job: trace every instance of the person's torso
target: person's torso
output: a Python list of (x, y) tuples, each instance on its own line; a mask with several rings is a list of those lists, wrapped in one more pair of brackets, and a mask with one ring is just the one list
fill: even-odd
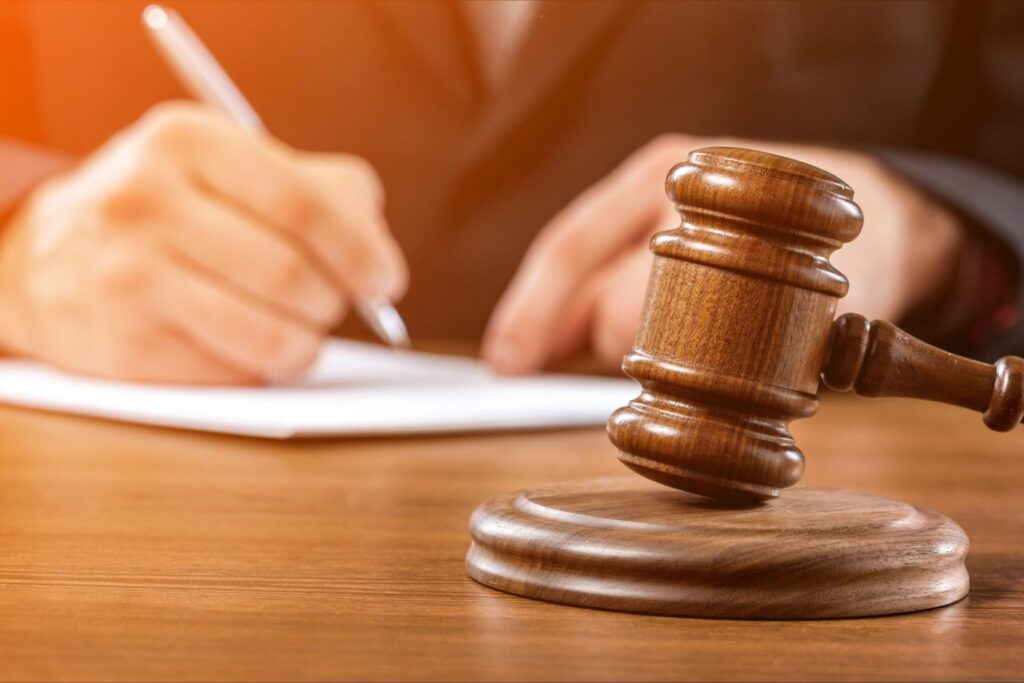
[[(201, 2), (175, 5), (248, 96), (274, 134), (299, 148), (362, 154), (379, 170), (387, 189), (389, 222), (410, 259), (413, 285), (400, 309), (417, 336), (469, 336), (477, 334), (533, 236), (561, 207), (642, 144), (664, 132), (880, 145), (912, 144), (941, 59), (949, 28), (951, 5), (927, 3), (538, 3), (528, 30), (496, 85), (482, 69), (471, 23), (455, 3)], [(146, 39), (138, 19), (145, 2), (28, 3), (23, 9), (31, 35), (41, 135), (48, 144), (84, 154), (160, 100), (184, 96)]]

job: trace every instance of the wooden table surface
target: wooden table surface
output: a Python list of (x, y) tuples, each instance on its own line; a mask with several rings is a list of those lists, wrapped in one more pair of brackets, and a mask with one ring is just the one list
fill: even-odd
[(602, 430), (284, 443), (185, 433), (0, 407), (0, 678), (7, 680), (678, 680), (864, 680), (1020, 680), (1024, 673), (1024, 430), (1007, 435), (988, 432), (977, 415), (923, 403), (827, 396), (819, 416), (793, 425), (809, 461), (804, 484), (853, 488), (889, 495), (945, 513), (960, 522), (972, 540), (970, 597), (950, 607), (912, 615), (824, 622), (740, 622), (638, 616), (537, 603), (492, 591), (469, 581), (463, 570), (468, 515), (479, 502), (495, 494), (556, 481), (625, 473)]

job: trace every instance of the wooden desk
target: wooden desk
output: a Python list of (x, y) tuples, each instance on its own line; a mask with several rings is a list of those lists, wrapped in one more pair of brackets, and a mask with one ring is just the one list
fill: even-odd
[(635, 616), (537, 603), (487, 590), (466, 578), (463, 569), (468, 514), (481, 500), (501, 492), (560, 480), (623, 473), (602, 430), (412, 439), (279, 443), (182, 433), (1, 408), (0, 422), (0, 679), (265, 680), (295, 679), (594, 680), (745, 679), (1021, 680), (1024, 667), (1024, 429), (1006, 436), (985, 431), (978, 416), (936, 405), (828, 396), (819, 417), (797, 423), (795, 432), (809, 459), (804, 484), (866, 489), (950, 514), (972, 538), (970, 597), (948, 608), (904, 616), (828, 622), (729, 622)]

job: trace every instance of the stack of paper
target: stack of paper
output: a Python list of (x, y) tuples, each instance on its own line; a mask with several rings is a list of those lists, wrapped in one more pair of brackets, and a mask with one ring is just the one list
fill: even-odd
[(202, 388), (129, 384), (71, 376), (29, 361), (0, 361), (0, 402), (141, 423), (200, 430), (277, 438), (308, 436), (398, 434), (568, 426), (601, 425), (613, 411), (640, 393), (635, 383), (621, 379), (560, 375), (513, 378), (495, 376), (480, 362), (460, 358), (390, 349), (351, 341), (332, 340), (326, 344), (316, 364), (300, 379), (286, 385), (245, 388)]

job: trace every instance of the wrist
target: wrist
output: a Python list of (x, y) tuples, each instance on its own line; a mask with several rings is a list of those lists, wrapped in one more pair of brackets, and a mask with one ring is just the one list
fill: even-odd
[(911, 248), (909, 253), (910, 259), (907, 269), (907, 314), (922, 310), (941, 310), (950, 304), (951, 294), (958, 289), (959, 281), (964, 277), (964, 265), (971, 255), (968, 240), (968, 230), (959, 216), (925, 197), (925, 204), (910, 227)]
[(1017, 268), (1006, 245), (965, 217), (962, 222), (964, 234), (964, 244), (954, 269), (954, 274), (942, 292), (930, 302), (911, 311), (904, 323), (908, 331), (941, 347), (960, 354), (973, 355), (993, 338), (1016, 324), (1018, 280)]

